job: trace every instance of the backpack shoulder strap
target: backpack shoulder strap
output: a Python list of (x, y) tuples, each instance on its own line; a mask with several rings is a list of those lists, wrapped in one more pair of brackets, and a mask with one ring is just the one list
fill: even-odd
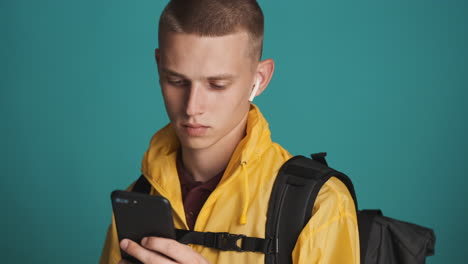
[(273, 187), (270, 199), (267, 217), (266, 234), (266, 238), (277, 239), (278, 243), (276, 253), (266, 255), (265, 259), (265, 263), (292, 263), (291, 253), (295, 245), (300, 233), (312, 216), (312, 211), (317, 195), (324, 184), (330, 177), (334, 176), (341, 180), (348, 188), (355, 201), (354, 188), (351, 181), (346, 175), (328, 167), (325, 160), (326, 153), (312, 154), (312, 160), (303, 156), (296, 156), (287, 161), (281, 168), (279, 172)]
[(143, 193), (146, 194), (150, 194), (151, 189), (151, 185), (144, 175), (141, 175), (135, 183), (132, 189), (133, 192)]

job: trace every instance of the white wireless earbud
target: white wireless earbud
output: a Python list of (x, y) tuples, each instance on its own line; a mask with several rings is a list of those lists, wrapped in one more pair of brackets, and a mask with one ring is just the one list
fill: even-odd
[(258, 90), (260, 83), (260, 79), (258, 78), (257, 77), (255, 85), (251, 94), (249, 98), (249, 101), (252, 102)]

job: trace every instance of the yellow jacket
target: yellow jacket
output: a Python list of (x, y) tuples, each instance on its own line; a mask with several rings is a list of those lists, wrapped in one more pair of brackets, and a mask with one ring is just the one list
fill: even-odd
[[(271, 141), (268, 124), (256, 106), (252, 105), (248, 115), (247, 130), (246, 136), (238, 145), (219, 184), (209, 197), (200, 212), (194, 227), (195, 231), (210, 232), (227, 232), (261, 238), (265, 236), (266, 217), (270, 195), (275, 178), (281, 165), (292, 156), (279, 145)], [(313, 216), (302, 231), (292, 253), (293, 263), (317, 263), (359, 264), (359, 240), (354, 203), (345, 185), (333, 176), (320, 190), (313, 209)], [(171, 125), (167, 125), (153, 136), (150, 146), (143, 159), (142, 172), (152, 185), (152, 194), (158, 193), (169, 200), (173, 208), (174, 227), (181, 229), (188, 229), (186, 222), (179, 180), (176, 169), (176, 160), (179, 142)], [(212, 263), (226, 264), (231, 263), (264, 263), (263, 253), (246, 252), (220, 251), (196, 245), (190, 245), (193, 249), (201, 254)], [(116, 263), (121, 259), (114, 219), (111, 221), (100, 262), (101, 264)]]

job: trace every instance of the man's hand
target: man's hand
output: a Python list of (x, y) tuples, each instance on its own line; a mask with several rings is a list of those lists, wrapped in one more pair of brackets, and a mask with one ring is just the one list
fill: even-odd
[[(192, 250), (189, 246), (180, 243), (172, 239), (169, 239), (157, 237), (147, 237), (142, 239), (141, 246), (137, 243), (128, 239), (123, 239), (120, 243), (120, 247), (126, 252), (145, 264), (154, 264), (158, 263), (164, 264), (168, 263), (191, 264), (210, 264), (203, 256)], [(118, 264), (124, 264), (129, 262), (122, 260)]]

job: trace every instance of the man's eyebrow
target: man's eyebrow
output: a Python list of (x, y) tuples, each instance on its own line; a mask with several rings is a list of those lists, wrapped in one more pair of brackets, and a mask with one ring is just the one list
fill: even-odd
[(187, 79), (186, 76), (182, 75), (184, 74), (178, 73), (176, 72), (166, 68), (161, 68), (161, 72), (162, 71), (167, 74), (172, 75), (174, 75), (182, 78)]
[[(218, 75), (207, 77), (207, 79), (211, 81), (224, 80), (233, 80), (237, 78), (238, 77), (232, 74), (220, 74)], [(161, 68), (161, 71), (167, 74), (176, 76), (184, 79), (188, 79), (186, 76), (180, 73), (174, 71), (167, 68)]]
[(230, 74), (222, 74), (214, 76), (206, 78), (211, 81), (222, 80), (233, 80), (237, 78), (237, 76)]

